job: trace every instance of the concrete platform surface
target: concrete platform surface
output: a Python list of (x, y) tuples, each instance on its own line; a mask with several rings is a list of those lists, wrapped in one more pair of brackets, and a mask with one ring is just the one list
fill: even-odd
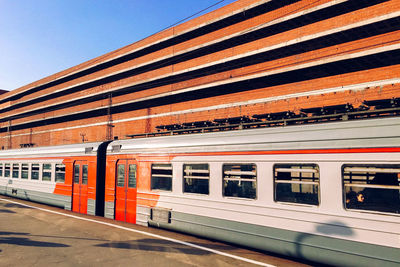
[(308, 266), (308, 265), (290, 260), (225, 244), (167, 231), (139, 226), (98, 217), (77, 214), (56, 208), (0, 196), (0, 266), (153, 266), (214, 266)]

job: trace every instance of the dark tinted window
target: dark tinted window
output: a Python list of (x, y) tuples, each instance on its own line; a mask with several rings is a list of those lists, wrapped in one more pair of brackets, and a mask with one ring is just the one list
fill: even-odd
[(275, 200), (281, 202), (297, 203), (315, 205), (319, 205), (319, 167), (314, 164), (276, 164), (274, 167)]
[(87, 185), (88, 183), (88, 165), (82, 165), (82, 183), (83, 185)]
[(79, 184), (80, 169), (80, 165), (79, 164), (75, 164), (74, 167), (74, 182), (75, 184)]
[(65, 182), (65, 165), (63, 164), (56, 164), (55, 167), (55, 182), (59, 182), (61, 183)]
[(5, 166), (5, 172), (4, 173), (5, 177), (10, 177), (10, 175), (11, 165), (6, 163)]
[(155, 190), (159, 190), (172, 191), (172, 165), (170, 164), (154, 164), (152, 165), (151, 176), (151, 189)]
[(345, 209), (357, 209), (395, 213), (400, 213), (400, 190), (399, 181), (400, 173), (400, 165), (344, 165), (342, 169), (344, 197)]
[(51, 181), (51, 177), (52, 171), (51, 164), (43, 164), (42, 175), (42, 181)]
[(21, 178), (24, 179), (28, 179), (29, 171), (29, 164), (22, 164)]
[(20, 166), (19, 164), (14, 164), (16, 163), (12, 164), (13, 169), (12, 170), (12, 178), (19, 178)]
[(117, 167), (117, 186), (120, 187), (124, 187), (125, 185), (125, 165), (123, 164), (118, 164)]
[(34, 180), (38, 180), (39, 178), (39, 164), (32, 164), (31, 169), (31, 179)]
[(256, 198), (257, 186), (257, 179), (256, 164), (223, 164), (223, 196), (254, 199)]
[(130, 164), (129, 167), (129, 172), (128, 183), (128, 187), (132, 188), (136, 188), (136, 170), (137, 166), (134, 164)]
[(183, 174), (184, 192), (189, 193), (205, 194), (209, 194), (209, 177), (210, 173), (208, 164), (183, 164)]

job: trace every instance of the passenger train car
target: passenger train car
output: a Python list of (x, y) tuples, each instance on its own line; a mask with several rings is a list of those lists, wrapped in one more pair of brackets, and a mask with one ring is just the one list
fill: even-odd
[[(56, 206), (69, 210), (85, 214), (102, 215), (104, 207), (104, 191), (101, 186), (97, 188), (98, 178), (104, 180), (104, 175), (99, 174), (98, 170), (104, 171), (97, 159), (101, 159), (105, 157), (105, 149), (108, 143), (88, 143), (90, 144), (47, 147), (43, 147), (31, 149), (6, 150), (0, 152), (0, 194), (2, 194)], [(103, 157), (97, 154), (104, 155)]]
[[(165, 228), (313, 261), (342, 266), (400, 266), (400, 117), (301, 125), (284, 127), (250, 129), (236, 131), (167, 136), (68, 146), (4, 151), (0, 153), (0, 193), (61, 206), (86, 214), (85, 209), (75, 208), (86, 204), (83, 177), (88, 177), (87, 213), (138, 224)], [(51, 175), (45, 172), (51, 168)], [(35, 174), (38, 165), (39, 175)]]

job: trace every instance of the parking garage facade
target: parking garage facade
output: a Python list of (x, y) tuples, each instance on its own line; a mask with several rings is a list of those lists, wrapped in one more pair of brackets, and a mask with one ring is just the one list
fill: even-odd
[(162, 134), (171, 134), (282, 125), (366, 117), (398, 115), (400, 103), (400, 8), (399, 0), (330, 0), (239, 0), (217, 10), (168, 29), (137, 42), (17, 89), (0, 95), (0, 145), (2, 149), (51, 145), (57, 145), (132, 138)]

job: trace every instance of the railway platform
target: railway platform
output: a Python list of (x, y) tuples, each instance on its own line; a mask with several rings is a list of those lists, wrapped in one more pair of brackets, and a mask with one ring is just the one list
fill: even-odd
[(1, 196), (0, 201), (0, 266), (161, 266), (309, 266), (303, 263), (241, 248), (230, 245), (167, 231), (134, 225), (99, 217), (77, 214), (57, 208)]

